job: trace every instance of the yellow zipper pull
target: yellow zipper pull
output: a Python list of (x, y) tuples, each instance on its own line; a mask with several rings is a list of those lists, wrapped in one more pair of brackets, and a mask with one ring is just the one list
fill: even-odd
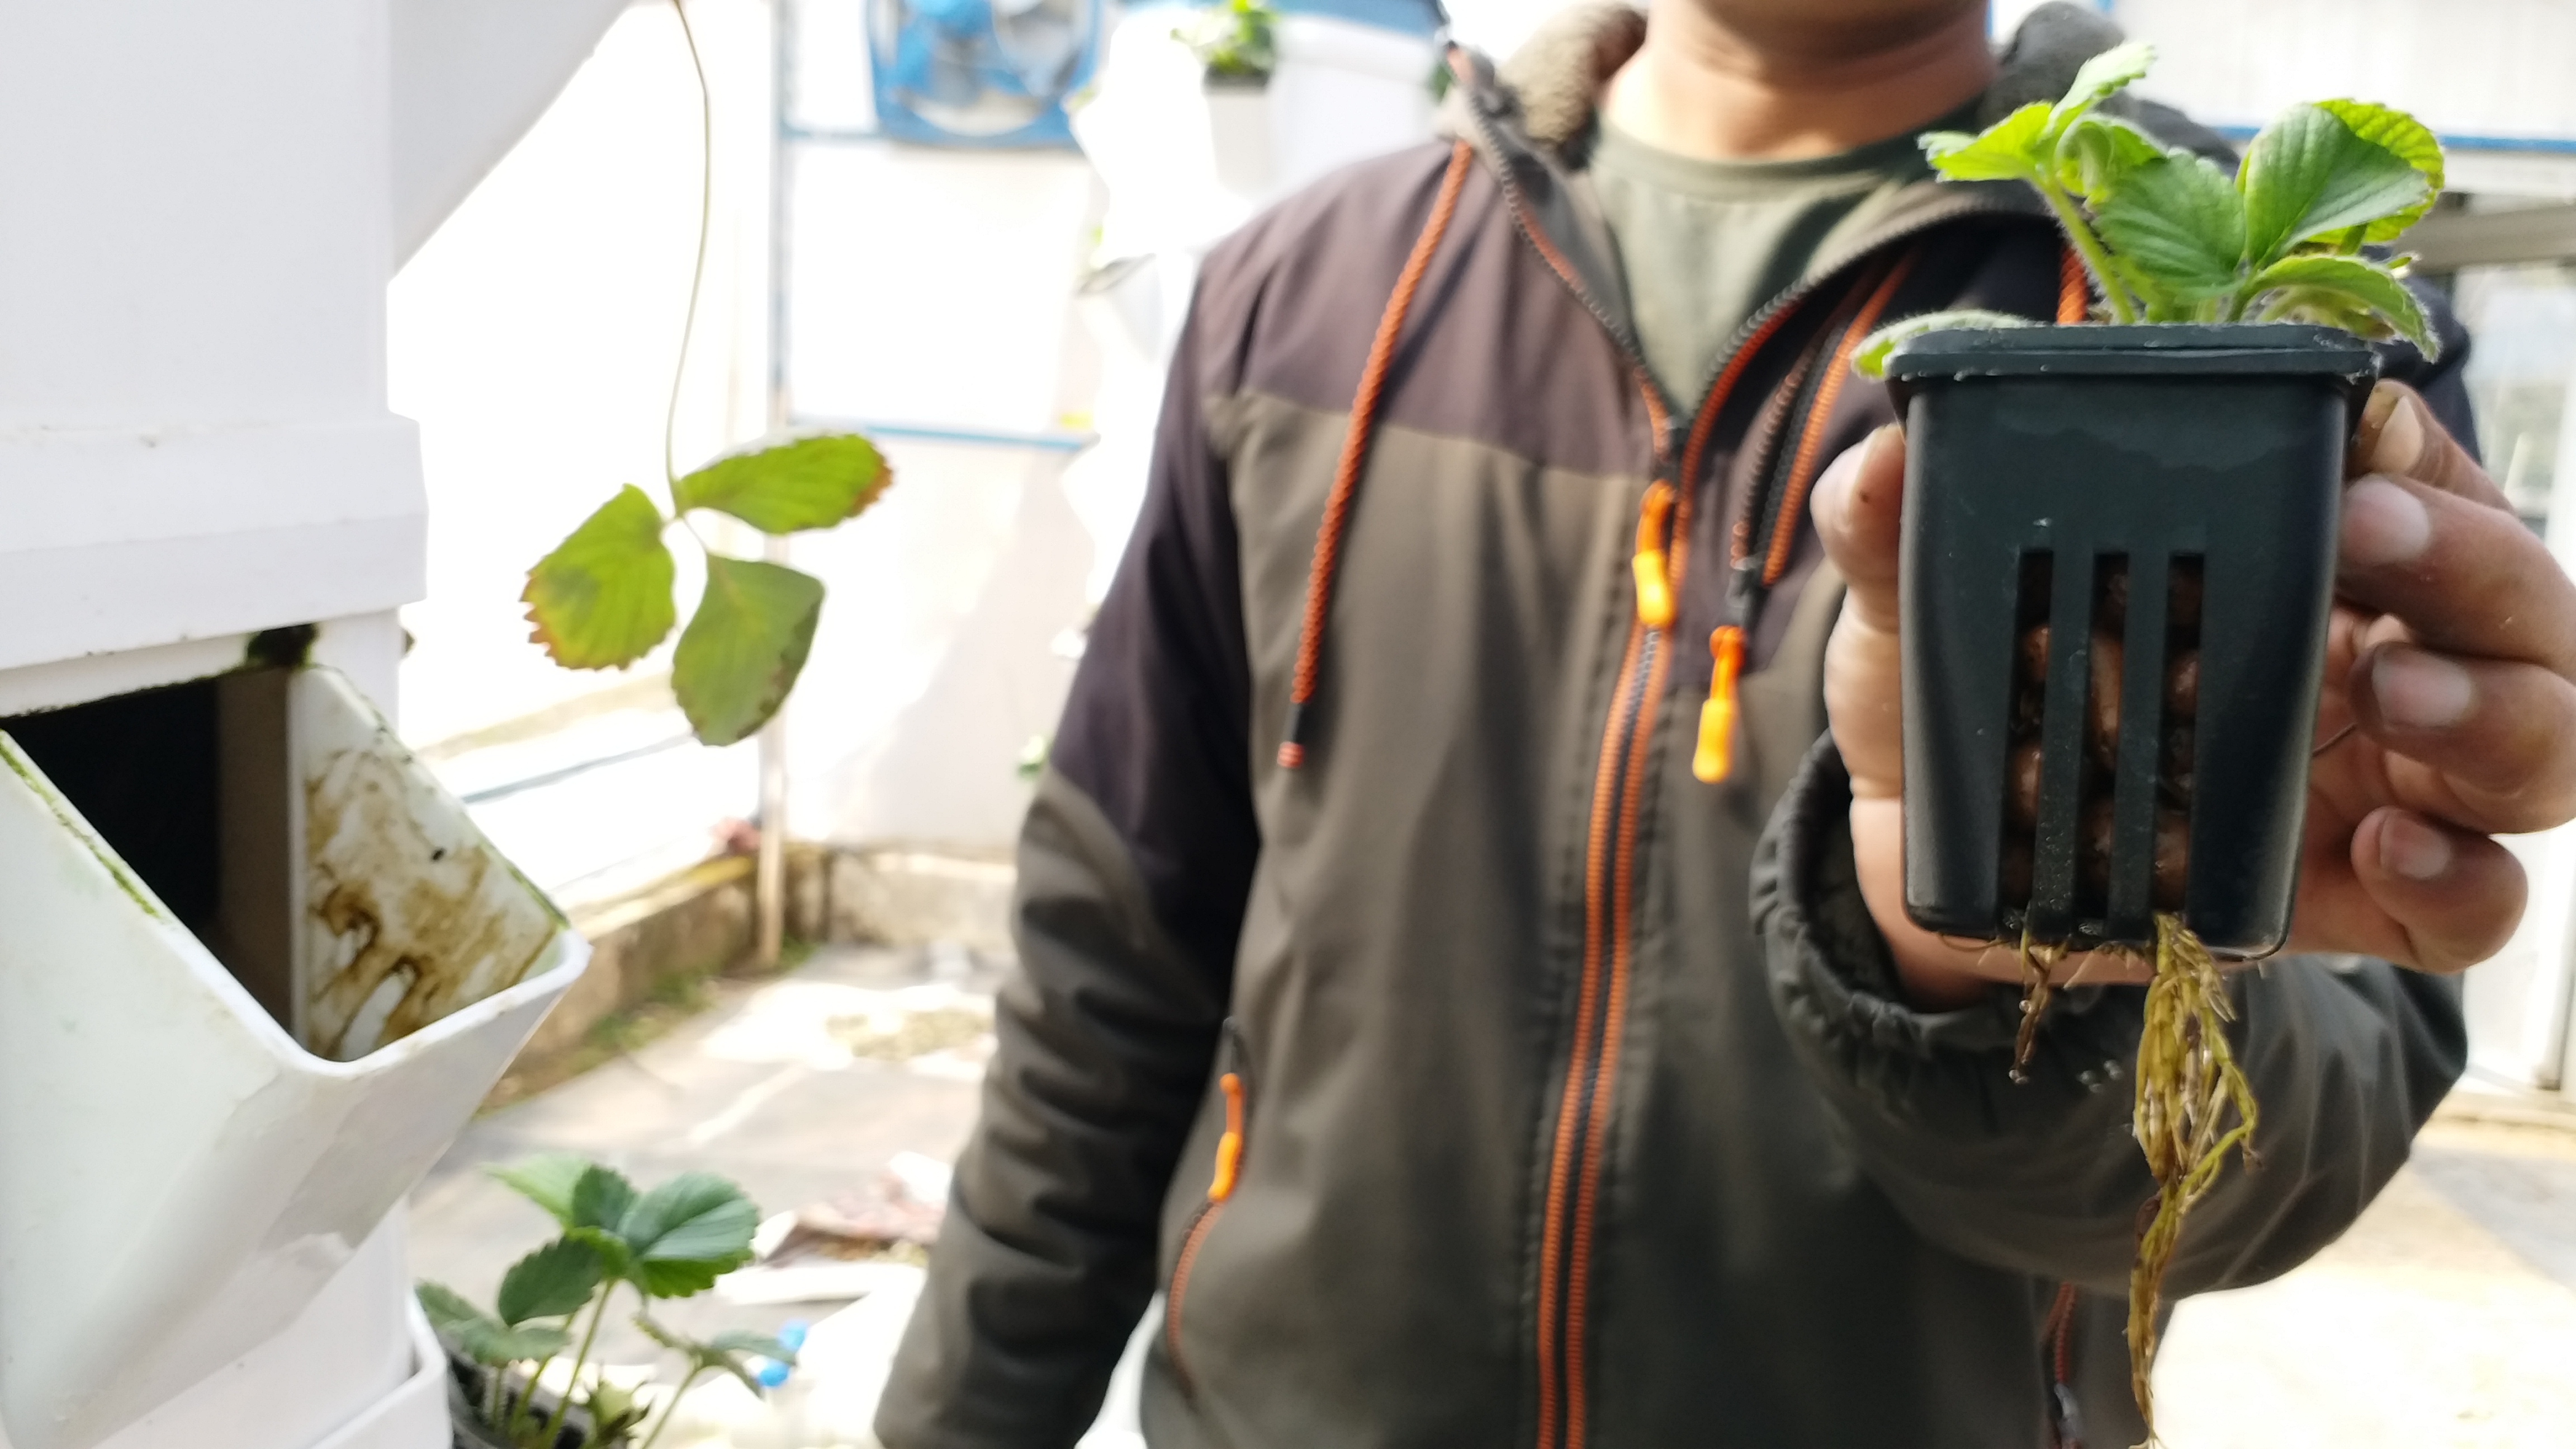
[(1239, 1074), (1228, 1072), (1221, 1076), (1219, 1085), (1226, 1102), (1226, 1127), (1217, 1146), (1212, 1180), (1208, 1192), (1208, 1201), (1221, 1204), (1229, 1198), (1236, 1184), (1243, 1149), (1244, 1095), (1242, 1082)]
[(1649, 630), (1669, 629), (1674, 619), (1674, 602), (1667, 566), (1666, 526), (1676, 498), (1672, 486), (1656, 480), (1645, 493), (1638, 523), (1636, 550), (1632, 562), (1637, 598), (1637, 619)]
[(1720, 783), (1731, 774), (1733, 736), (1737, 712), (1738, 683), (1743, 651), (1743, 630), (1733, 624), (1716, 628), (1711, 635), (1713, 670), (1709, 696), (1702, 707), (1692, 773), (1703, 782)]

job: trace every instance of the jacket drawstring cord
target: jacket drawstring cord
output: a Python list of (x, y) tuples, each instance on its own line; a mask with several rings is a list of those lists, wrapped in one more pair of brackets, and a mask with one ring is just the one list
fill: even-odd
[(1237, 1073), (1227, 1072), (1220, 1077), (1219, 1086), (1225, 1102), (1226, 1125), (1216, 1148), (1212, 1178), (1207, 1197), (1211, 1204), (1223, 1203), (1230, 1198), (1237, 1182), (1244, 1144), (1245, 1111), (1244, 1092), (1241, 1078)]
[(1436, 249), (1451, 220), (1472, 159), (1472, 148), (1463, 140), (1456, 143), (1429, 218), (1403, 268), (1380, 321), (1351, 410), (1351, 419), (1316, 539), (1287, 718), (1277, 756), (1279, 767), (1293, 771), (1305, 761), (1304, 724), (1316, 688), (1319, 658), (1341, 542), (1355, 498), (1392, 357), (1405, 317)]
[[(1893, 262), (1846, 326), (1817, 384), (1817, 393), (1806, 415), (1761, 573), (1762, 589), (1774, 587), (1786, 573), (1806, 497), (1820, 466), (1822, 445), (1840, 392), (1850, 373), (1851, 356), (1872, 330), (1912, 268), (1915, 254), (1909, 252)], [(1710, 636), (1713, 665), (1710, 693), (1702, 708), (1693, 765), (1694, 777), (1706, 783), (1721, 783), (1731, 775), (1745, 630), (1741, 623), (1721, 624)]]

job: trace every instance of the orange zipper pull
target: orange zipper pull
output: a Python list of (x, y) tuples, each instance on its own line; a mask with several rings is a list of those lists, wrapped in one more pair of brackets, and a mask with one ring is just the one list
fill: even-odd
[(1701, 782), (1722, 783), (1731, 773), (1733, 736), (1737, 710), (1738, 683), (1743, 651), (1743, 629), (1728, 624), (1715, 629), (1711, 636), (1713, 671), (1709, 696), (1703, 705), (1692, 771)]
[(1219, 1085), (1226, 1102), (1226, 1128), (1217, 1145), (1213, 1175), (1207, 1199), (1213, 1203), (1222, 1203), (1229, 1198), (1236, 1184), (1243, 1149), (1244, 1097), (1242, 1081), (1238, 1074), (1229, 1072), (1220, 1077)]
[(1675, 492), (1669, 484), (1656, 480), (1645, 493), (1638, 523), (1636, 549), (1632, 562), (1637, 598), (1637, 619), (1649, 630), (1669, 629), (1674, 617), (1674, 602), (1667, 567), (1666, 526), (1674, 504)]

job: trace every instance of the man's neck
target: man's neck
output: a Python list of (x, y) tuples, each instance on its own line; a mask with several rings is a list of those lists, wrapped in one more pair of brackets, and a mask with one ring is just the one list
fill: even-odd
[(1655, 0), (1642, 48), (1611, 78), (1603, 105), (1608, 120), (1649, 146), (1710, 160), (1787, 160), (1828, 155), (1921, 129), (1964, 104), (1990, 84), (1996, 68), (1980, 6), (1914, 35), (1877, 35), (1858, 45), (1838, 45), (1833, 37), (1753, 38), (1731, 30), (1691, 0)]

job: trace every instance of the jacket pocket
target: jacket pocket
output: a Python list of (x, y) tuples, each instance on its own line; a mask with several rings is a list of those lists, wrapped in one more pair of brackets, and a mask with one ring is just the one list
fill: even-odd
[(1225, 1127), (1217, 1145), (1211, 1179), (1205, 1200), (1198, 1205), (1183, 1235), (1166, 1292), (1165, 1352), (1185, 1393), (1196, 1392), (1182, 1344), (1182, 1327), (1193, 1270), (1198, 1256), (1237, 1187), (1242, 1170), (1250, 1091), (1248, 1066), (1239, 1028), (1230, 1017), (1223, 1025), (1218, 1060), (1218, 1086), (1224, 1102)]

